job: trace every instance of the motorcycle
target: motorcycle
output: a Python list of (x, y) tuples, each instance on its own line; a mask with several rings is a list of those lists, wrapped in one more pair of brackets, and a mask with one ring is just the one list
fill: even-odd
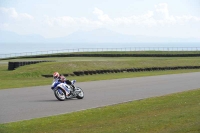
[[(67, 91), (66, 93), (66, 91), (63, 87), (63, 83), (59, 84), (53, 89), (55, 97), (59, 100), (61, 101), (65, 101), (64, 100), (73, 98), (82, 99), (84, 98), (84, 94), (83, 90), (79, 87), (75, 87), (74, 85), (76, 81), (77, 80), (72, 80), (71, 83), (72, 83), (71, 85), (65, 84), (64, 84), (69, 90), (70, 91), (69, 95)], [(67, 93), (68, 95), (66, 95)]]

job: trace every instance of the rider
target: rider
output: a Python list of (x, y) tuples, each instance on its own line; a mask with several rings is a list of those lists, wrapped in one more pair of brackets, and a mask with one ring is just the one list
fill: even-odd
[(66, 90), (66, 94), (67, 96), (70, 92), (70, 91), (66, 86), (66, 78), (58, 73), (59, 72), (54, 72), (53, 75), (53, 79), (54, 77), (53, 83), (51, 87), (51, 89), (53, 89), (59, 85), (60, 83), (62, 87), (63, 88)]
[(75, 91), (75, 87), (70, 80), (68, 80), (62, 75), (61, 74), (60, 79), (61, 82), (71, 86), (73, 93)]
[(53, 74), (53, 78), (54, 78), (53, 82), (60, 80), (60, 74), (58, 72), (54, 72)]
[(54, 72), (53, 74), (54, 82), (57, 81), (61, 81), (61, 77), (63, 77), (62, 82), (63, 83), (65, 83), (69, 85), (72, 85), (71, 81), (67, 80), (66, 79), (62, 74), (61, 76), (58, 72)]

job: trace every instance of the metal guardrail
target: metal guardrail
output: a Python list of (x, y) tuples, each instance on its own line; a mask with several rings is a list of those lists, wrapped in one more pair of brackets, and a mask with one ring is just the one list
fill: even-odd
[(85, 48), (69, 49), (56, 50), (42, 51), (30, 52), (14, 53), (4, 54), (0, 54), (0, 59), (6, 58), (10, 58), (26, 56), (41, 55), (51, 54), (66, 53), (83, 52), (95, 52), (112, 51), (200, 51), (200, 47), (127, 47), (125, 48)]

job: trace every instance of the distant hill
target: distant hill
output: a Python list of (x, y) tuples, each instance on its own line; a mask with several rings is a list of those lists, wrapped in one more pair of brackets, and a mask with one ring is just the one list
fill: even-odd
[(45, 38), (41, 36), (36, 34), (28, 35), (20, 35), (14, 32), (8, 31), (6, 31), (0, 30), (0, 42), (3, 43), (3, 42), (10, 43), (14, 43), (29, 42), (33, 43), (38, 42), (43, 42), (47, 40)]
[(98, 29), (90, 31), (78, 31), (71, 34), (65, 37), (60, 38), (52, 39), (52, 41), (59, 42), (63, 42), (78, 43), (82, 42), (87, 43), (125, 43), (142, 42), (146, 42), (144, 43), (151, 42), (200, 42), (200, 39), (192, 38), (168, 38), (164, 37), (148, 36), (136, 35), (138, 36), (127, 35), (118, 33), (107, 29), (101, 28), (102, 29)]
[(50, 43), (48, 42), (57, 43), (126, 43), (143, 42), (147, 43), (148, 42), (173, 42), (200, 42), (200, 39), (192, 38), (168, 38), (164, 37), (146, 36), (136, 36), (121, 34), (107, 29), (101, 28), (102, 29), (98, 29), (90, 31), (78, 31), (71, 34), (65, 37), (55, 38), (47, 39), (41, 36), (36, 34), (28, 35), (20, 35), (16, 33), (13, 32), (0, 30), (0, 43), (17, 43), (22, 42), (27, 43)]
[(117, 43), (126, 42), (130, 42), (134, 40), (134, 36), (127, 35), (121, 34), (118, 33), (110, 30), (104, 29), (95, 29), (97, 30), (87, 31), (78, 31), (71, 34), (65, 37), (53, 39), (51, 40), (56, 41), (61, 41), (61, 42), (65, 41), (73, 43), (73, 42), (80, 43), (82, 42), (87, 43)]

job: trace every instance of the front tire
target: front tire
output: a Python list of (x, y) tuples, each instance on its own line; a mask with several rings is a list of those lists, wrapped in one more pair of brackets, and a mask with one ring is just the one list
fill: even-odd
[(75, 91), (76, 91), (77, 94), (76, 98), (81, 99), (85, 98), (84, 97), (84, 93), (83, 90), (79, 87), (77, 87)]
[(66, 100), (66, 95), (64, 91), (65, 90), (63, 90), (60, 88), (56, 89), (54, 92), (55, 96), (59, 101), (63, 101)]

